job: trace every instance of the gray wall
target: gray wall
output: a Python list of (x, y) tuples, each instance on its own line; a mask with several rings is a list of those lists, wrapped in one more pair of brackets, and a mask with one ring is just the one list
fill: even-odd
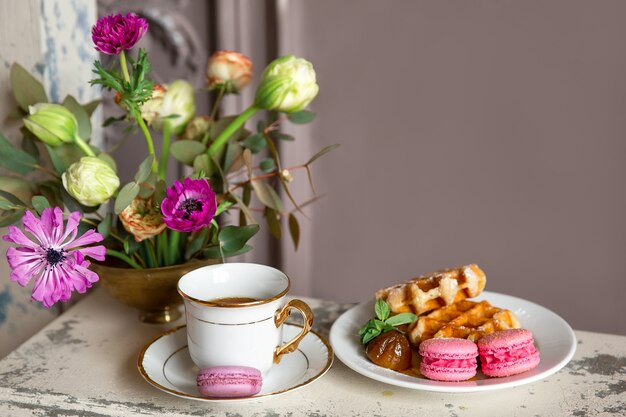
[(300, 147), (307, 151), (338, 142), (343, 146), (314, 167), (318, 187), (327, 197), (310, 209), (311, 218), (301, 251), (293, 255), (285, 245), (284, 268), (315, 296), (344, 301), (360, 301), (372, 298), (374, 290), (438, 268), (476, 262), (488, 273), (487, 289), (526, 298), (556, 311), (578, 329), (626, 334), (624, 252), (626, 248), (626, 197), (624, 192), (626, 139), (626, 1), (436, 1), (280, 0), (282, 53), (298, 53), (314, 62), (322, 91), (312, 107), (319, 115), (309, 130), (300, 131)]

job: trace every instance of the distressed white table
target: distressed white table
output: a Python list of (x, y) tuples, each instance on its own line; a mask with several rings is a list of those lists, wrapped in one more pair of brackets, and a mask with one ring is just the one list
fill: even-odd
[[(626, 337), (577, 331), (578, 345), (577, 354), (567, 367), (546, 380), (520, 387), (491, 393), (443, 394), (416, 391), (383, 384), (357, 374), (337, 360), (325, 376), (300, 390), (254, 403), (236, 404), (213, 404), (187, 400), (171, 396), (152, 387), (142, 379), (136, 368), (138, 352), (148, 341), (173, 325), (157, 326), (139, 323), (136, 311), (121, 306), (99, 289), (61, 316), (0, 362), (0, 416), (146, 416), (257, 416), (261, 417), (386, 416), (586, 416), (626, 416)], [(327, 336), (332, 321), (349, 306), (308, 299), (315, 311), (317, 331)]]

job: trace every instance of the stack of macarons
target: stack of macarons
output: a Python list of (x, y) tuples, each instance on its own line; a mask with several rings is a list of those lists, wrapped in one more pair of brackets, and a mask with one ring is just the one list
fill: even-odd
[(537, 366), (539, 362), (539, 354), (534, 345), (534, 341), (531, 331), (524, 329), (510, 329), (493, 333), (479, 340), (477, 344), (466, 339), (450, 338), (436, 338), (423, 341), (419, 346), (419, 353), (422, 358), (419, 371), (427, 378), (440, 381), (465, 381), (476, 375), (478, 365), (476, 356), (480, 356), (482, 374), (492, 377), (501, 377), (515, 375), (529, 370)]
[(197, 375), (197, 384), (200, 394), (206, 397), (219, 398), (237, 398), (253, 396), (261, 391), (262, 385), (262, 374), (258, 369), (244, 366), (217, 366), (219, 367), (202, 368)]

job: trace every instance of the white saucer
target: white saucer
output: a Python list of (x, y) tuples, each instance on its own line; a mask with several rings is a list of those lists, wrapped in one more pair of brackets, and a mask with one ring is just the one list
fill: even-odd
[(473, 300), (488, 300), (492, 305), (513, 311), (519, 319), (523, 328), (527, 328), (533, 332), (535, 344), (540, 352), (540, 363), (536, 368), (520, 374), (502, 378), (489, 378), (479, 372), (477, 378), (462, 382), (444, 382), (429, 380), (422, 377), (411, 376), (375, 365), (366, 357), (364, 347), (359, 341), (358, 331), (361, 326), (374, 316), (374, 300), (362, 303), (347, 311), (336, 320), (331, 329), (330, 340), (337, 356), (347, 366), (366, 377), (393, 385), (420, 390), (443, 392), (464, 392), (487, 391), (518, 386), (547, 378), (565, 366), (574, 355), (576, 347), (576, 339), (573, 331), (566, 321), (553, 312), (542, 306), (520, 298), (491, 292), (484, 292)]
[[(284, 356), (278, 365), (271, 369), (264, 380), (261, 392), (252, 397), (238, 398), (211, 399), (202, 397), (197, 390), (196, 377), (199, 369), (192, 361), (188, 353), (186, 331), (187, 326), (183, 325), (165, 332), (143, 348), (138, 358), (138, 369), (145, 380), (156, 388), (168, 393), (179, 397), (202, 401), (215, 402), (229, 402), (252, 401), (285, 393), (302, 387), (314, 381), (327, 372), (333, 362), (333, 351), (327, 341), (320, 335), (311, 331), (302, 339), (297, 350)], [(283, 330), (283, 337), (286, 342), (301, 332), (301, 326), (289, 324), (285, 324)]]

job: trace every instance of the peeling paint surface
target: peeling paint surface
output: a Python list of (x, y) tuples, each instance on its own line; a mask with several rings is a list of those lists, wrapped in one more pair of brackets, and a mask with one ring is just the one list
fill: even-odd
[[(626, 337), (584, 332), (575, 332), (580, 342), (575, 358), (563, 370), (543, 381), (515, 388), (492, 392), (465, 394), (445, 394), (416, 391), (388, 385), (372, 380), (355, 373), (336, 360), (328, 374), (308, 386), (284, 395), (256, 402), (235, 404), (214, 404), (181, 399), (159, 391), (143, 381), (136, 368), (138, 352), (145, 344), (164, 331), (183, 322), (162, 326), (145, 325), (137, 321), (137, 312), (118, 304), (99, 288), (0, 362), (0, 416), (142, 416), (287, 417), (444, 416), (448, 417), (479, 416), (626, 416)], [(333, 321), (349, 306), (318, 300), (307, 300), (313, 308), (318, 319), (314, 325), (320, 333), (327, 334)]]

